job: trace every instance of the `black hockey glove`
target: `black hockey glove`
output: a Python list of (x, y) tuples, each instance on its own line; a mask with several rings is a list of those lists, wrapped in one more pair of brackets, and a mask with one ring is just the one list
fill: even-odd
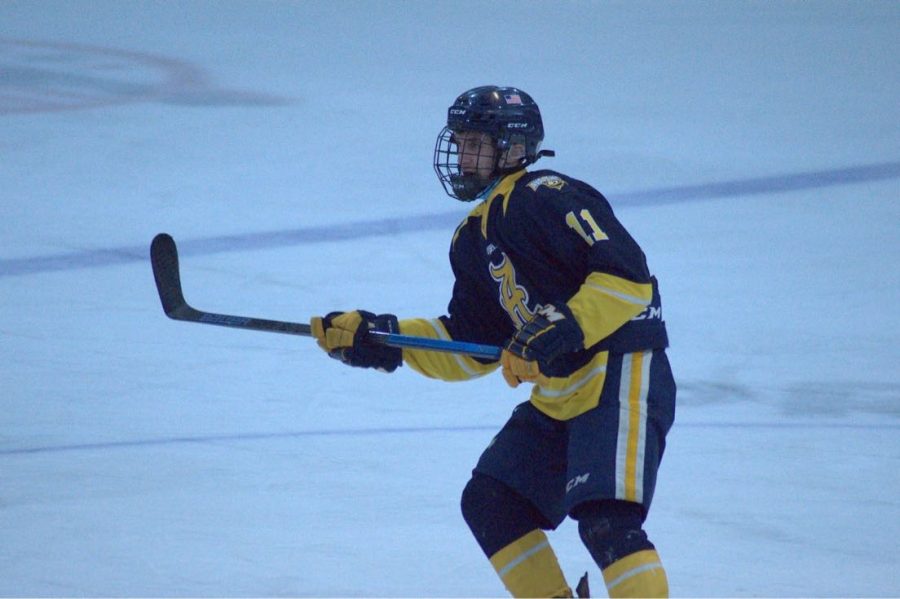
[(376, 331), (394, 333), (400, 332), (397, 316), (390, 314), (376, 315), (370, 312), (358, 310), (350, 312), (332, 312), (323, 317), (312, 317), (311, 322), (312, 333), (319, 345), (331, 357), (351, 366), (377, 369), (386, 372), (392, 372), (402, 364), (402, 349), (366, 342), (365, 338), (368, 331)]
[(541, 308), (530, 321), (515, 333), (502, 352), (501, 361), (504, 377), (509, 385), (516, 387), (520, 381), (536, 381), (543, 371), (547, 370), (546, 366), (561, 355), (583, 349), (584, 335), (568, 306), (564, 302), (557, 305), (549, 304)]

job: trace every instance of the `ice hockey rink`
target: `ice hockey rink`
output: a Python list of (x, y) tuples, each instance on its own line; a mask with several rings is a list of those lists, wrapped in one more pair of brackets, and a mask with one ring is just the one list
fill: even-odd
[[(446, 255), (454, 228), (471, 208), (444, 195), (431, 166), (433, 145), (453, 98), (465, 89), (488, 83), (519, 86), (537, 99), (555, 157), (540, 162), (600, 188), (641, 245), (660, 284), (680, 402), (646, 527), (666, 564), (673, 597), (900, 596), (900, 226), (900, 2), (283, 2), (9, 1), (0, 2), (0, 596), (373, 596), (503, 596), (505, 591), (461, 519), (458, 497), (478, 456), (528, 389), (507, 389), (499, 373), (467, 383), (441, 384), (402, 368), (392, 375), (347, 368), (323, 355), (311, 339), (176, 322), (163, 316), (147, 257), (151, 238), (164, 230), (178, 240), (186, 299), (203, 310), (294, 321), (337, 309), (363, 308), (408, 317), (443, 315), (453, 283)], [(602, 580), (570, 520), (549, 535), (571, 584), (589, 570), (595, 595), (604, 596)]]

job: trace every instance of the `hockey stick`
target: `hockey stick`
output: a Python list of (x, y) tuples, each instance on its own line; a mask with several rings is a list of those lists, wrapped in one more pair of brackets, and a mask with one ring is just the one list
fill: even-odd
[[(164, 312), (169, 317), (176, 320), (244, 329), (305, 336), (312, 336), (310, 325), (306, 324), (207, 312), (195, 309), (186, 302), (182, 290), (177, 249), (174, 239), (169, 234), (159, 233), (152, 241), (150, 250), (152, 267), (157, 288)], [(366, 338), (373, 343), (395, 347), (454, 353), (495, 360), (500, 358), (501, 349), (495, 346), (466, 342), (438, 339), (372, 331)]]

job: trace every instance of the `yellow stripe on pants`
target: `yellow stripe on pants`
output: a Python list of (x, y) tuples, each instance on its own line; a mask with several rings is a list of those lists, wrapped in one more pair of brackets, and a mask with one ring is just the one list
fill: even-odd
[(649, 368), (652, 355), (648, 352), (635, 352), (623, 356), (619, 395), (619, 425), (616, 462), (616, 498), (639, 503), (643, 502), (643, 474), (644, 470), (647, 400), (649, 381)]

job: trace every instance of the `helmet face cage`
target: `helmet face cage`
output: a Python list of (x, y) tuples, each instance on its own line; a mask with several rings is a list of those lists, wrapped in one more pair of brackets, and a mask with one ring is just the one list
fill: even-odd
[[(524, 168), (538, 159), (540, 146), (543, 139), (543, 127), (540, 112), (536, 104), (529, 95), (515, 88), (507, 87), (485, 86), (472, 89), (460, 95), (448, 110), (447, 126), (438, 135), (434, 155), (434, 167), (439, 179), (449, 196), (465, 201), (473, 200), (498, 177)], [(493, 141), (495, 161), (490, 176), (464, 173), (461, 167), (459, 149), (453, 134), (461, 131), (478, 131), (488, 134)], [(501, 158), (517, 144), (524, 148), (524, 155), (516, 164), (500, 166)]]
[[(490, 138), (483, 141), (473, 148), (472, 144), (466, 144), (462, 150), (454, 131), (445, 126), (439, 134), (435, 145), (434, 158), (434, 167), (438, 177), (447, 194), (462, 201), (470, 201), (476, 199), (481, 192), (489, 186), (496, 177), (499, 154), (496, 143)], [(465, 155), (470, 163), (477, 165), (483, 163), (483, 158), (493, 153), (490, 175), (485, 176), (476, 169), (468, 174), (463, 171), (462, 164)], [(494, 147), (485, 147), (489, 144)], [(467, 156), (462, 153), (466, 152)]]

